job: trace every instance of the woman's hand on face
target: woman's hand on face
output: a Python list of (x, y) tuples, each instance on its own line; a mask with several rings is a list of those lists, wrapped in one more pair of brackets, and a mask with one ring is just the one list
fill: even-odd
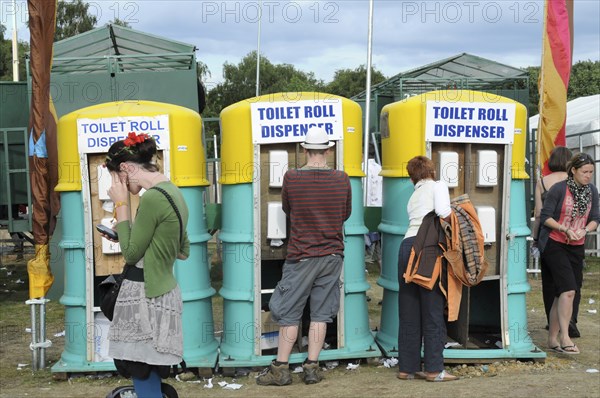
[(111, 172), (112, 182), (111, 186), (108, 191), (109, 196), (114, 203), (127, 201), (128, 195), (127, 178), (127, 174), (123, 172)]

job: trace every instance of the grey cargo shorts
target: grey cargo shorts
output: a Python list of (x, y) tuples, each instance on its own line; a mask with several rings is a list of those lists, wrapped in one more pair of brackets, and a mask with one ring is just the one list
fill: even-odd
[(296, 262), (284, 262), (282, 277), (271, 297), (269, 305), (272, 319), (281, 326), (295, 326), (299, 324), (306, 303), (310, 295), (310, 312), (312, 322), (332, 322), (333, 318), (338, 313), (340, 302), (340, 292), (342, 285), (340, 278), (343, 265), (343, 257), (334, 254), (321, 257), (303, 259)]

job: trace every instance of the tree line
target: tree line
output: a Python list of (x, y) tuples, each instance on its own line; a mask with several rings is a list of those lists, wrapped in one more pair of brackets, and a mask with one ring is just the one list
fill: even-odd
[[(367, 69), (365, 65), (337, 70), (331, 82), (326, 82), (316, 78), (313, 72), (304, 72), (289, 64), (274, 64), (261, 54), (260, 61), (260, 94), (267, 94), (279, 92), (313, 91), (325, 92), (349, 98), (362, 92), (365, 88)], [(213, 86), (207, 87), (207, 105), (203, 113), (205, 117), (216, 117), (224, 107), (255, 95), (256, 91), (256, 65), (257, 55), (254, 50), (248, 54), (237, 64), (226, 62), (223, 66), (223, 81)], [(57, 25), (55, 33), (55, 42), (96, 28), (97, 18), (89, 13), (89, 5), (81, 0), (67, 2), (60, 0), (57, 5)], [(572, 67), (567, 100), (600, 93), (600, 61), (589, 60), (576, 62)], [(12, 81), (12, 45), (10, 35), (6, 35), (6, 27), (0, 23), (0, 81)], [(538, 113), (539, 95), (537, 85), (540, 69), (537, 65), (525, 68), (529, 76), (529, 95), (530, 103), (528, 107), (530, 116)], [(18, 44), (19, 64), (19, 80), (26, 80), (26, 55), (29, 51), (29, 43), (20, 40)], [(373, 85), (388, 79), (379, 70), (371, 68), (371, 84)], [(205, 64), (198, 60), (198, 74), (205, 83), (210, 77), (210, 72)], [(127, 23), (117, 18), (109, 23), (129, 27)]]

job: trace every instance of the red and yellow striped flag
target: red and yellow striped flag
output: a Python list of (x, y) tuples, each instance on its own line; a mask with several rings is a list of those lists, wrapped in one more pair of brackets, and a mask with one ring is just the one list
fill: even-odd
[(545, 0), (542, 61), (538, 85), (540, 98), (539, 107), (538, 141), (538, 166), (542, 168), (542, 175), (549, 174), (548, 159), (552, 150), (555, 146), (564, 146), (566, 142), (565, 134), (567, 94), (572, 60), (573, 38), (573, 0)]

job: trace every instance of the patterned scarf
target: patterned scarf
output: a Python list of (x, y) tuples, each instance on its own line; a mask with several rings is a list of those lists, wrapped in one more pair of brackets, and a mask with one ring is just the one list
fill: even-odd
[(578, 216), (583, 216), (587, 213), (588, 205), (591, 201), (591, 189), (589, 184), (585, 185), (578, 185), (574, 180), (572, 176), (569, 176), (567, 180), (567, 186), (571, 193), (574, 199), (574, 203), (572, 213), (572, 218), (576, 218)]

